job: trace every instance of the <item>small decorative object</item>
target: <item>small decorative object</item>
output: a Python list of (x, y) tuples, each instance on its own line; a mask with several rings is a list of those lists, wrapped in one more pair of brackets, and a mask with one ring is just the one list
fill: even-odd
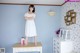
[(58, 38), (59, 36), (60, 30), (59, 28), (56, 32), (57, 36)]
[(25, 45), (25, 38), (23, 36), (21, 39), (21, 45)]
[(71, 30), (69, 29), (60, 29), (60, 32), (59, 37), (65, 40), (66, 40), (70, 39), (71, 35), (70, 37), (71, 33)]
[(66, 25), (68, 26), (72, 24), (76, 24), (76, 12), (73, 11), (75, 10), (69, 10), (66, 14), (66, 16), (64, 18)]
[(49, 16), (54, 16), (55, 14), (56, 13), (52, 10), (51, 10), (48, 12)]
[(0, 53), (5, 53), (5, 48), (0, 48)]

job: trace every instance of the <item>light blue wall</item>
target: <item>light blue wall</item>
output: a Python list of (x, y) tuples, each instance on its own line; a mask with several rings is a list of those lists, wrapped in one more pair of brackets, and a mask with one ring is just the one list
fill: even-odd
[[(24, 33), (24, 29), (25, 23), (24, 14), (27, 10), (28, 6), (24, 5), (0, 5), (0, 47), (5, 47), (6, 49), (6, 53), (12, 53), (12, 45), (18, 42), (20, 42), (20, 38), (23, 36), (25, 36)], [(54, 53), (52, 52), (53, 48), (52, 50), (53, 46), (52, 48), (53, 44), (52, 45), (53, 40), (52, 42), (53, 37), (57, 36), (55, 35), (55, 31), (60, 27), (61, 21), (61, 7), (57, 6), (35, 6), (36, 8), (36, 22), (35, 20), (38, 34), (38, 39), (37, 37), (38, 41), (40, 41), (42, 43), (43, 47), (43, 53)], [(52, 9), (56, 12), (56, 15), (54, 16), (50, 16), (49, 17), (48, 12), (51, 8)]]

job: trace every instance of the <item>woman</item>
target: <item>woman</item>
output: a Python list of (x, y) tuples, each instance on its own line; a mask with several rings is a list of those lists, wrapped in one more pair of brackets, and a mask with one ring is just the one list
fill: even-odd
[(35, 17), (35, 9), (34, 5), (30, 5), (29, 8), (28, 12), (26, 13), (25, 13), (24, 17), (25, 15), (26, 22), (25, 29), (26, 41), (26, 46), (28, 43), (28, 37), (34, 37), (35, 42), (34, 40), (35, 45), (37, 45), (36, 35), (37, 36), (35, 23), (34, 21)]

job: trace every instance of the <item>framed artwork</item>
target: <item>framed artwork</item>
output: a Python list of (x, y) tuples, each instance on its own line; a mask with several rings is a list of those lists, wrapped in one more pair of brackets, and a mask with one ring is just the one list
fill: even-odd
[(72, 24), (76, 24), (76, 18), (73, 18), (72, 20)]
[(75, 10), (68, 10), (70, 11), (66, 12), (66, 16), (64, 18), (66, 25), (68, 26), (72, 24), (76, 24), (76, 12), (73, 11)]
[(71, 13), (71, 17), (76, 17), (76, 12), (72, 12), (74, 13)]
[(69, 16), (67, 16), (67, 22), (71, 22), (72, 20), (73, 19)]

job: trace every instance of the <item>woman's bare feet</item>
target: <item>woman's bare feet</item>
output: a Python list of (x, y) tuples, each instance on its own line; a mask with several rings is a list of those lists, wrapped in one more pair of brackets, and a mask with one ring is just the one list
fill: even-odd
[(26, 38), (25, 41), (25, 45), (28, 45), (28, 38)]

